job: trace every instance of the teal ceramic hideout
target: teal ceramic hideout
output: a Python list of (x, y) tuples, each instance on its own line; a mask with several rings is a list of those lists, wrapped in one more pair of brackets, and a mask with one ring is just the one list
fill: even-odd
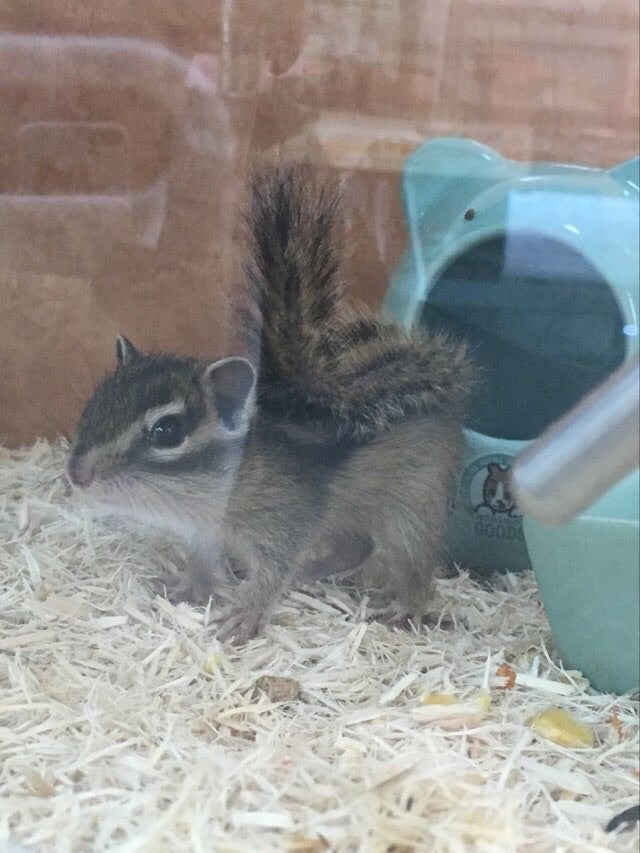
[(565, 667), (582, 671), (595, 688), (607, 692), (621, 693), (638, 688), (640, 681), (640, 589), (639, 585), (640, 535), (638, 516), (640, 496), (640, 478), (637, 470), (572, 522), (562, 527), (550, 527), (525, 517), (524, 530), (541, 595), (557, 647)]
[(610, 374), (638, 347), (639, 189), (639, 158), (609, 170), (543, 163), (517, 163), (482, 145), (466, 139), (446, 138), (427, 141), (408, 160), (402, 177), (402, 194), (410, 244), (388, 288), (384, 309), (406, 328), (420, 324), (468, 339), (481, 370), (481, 381), (471, 403), (465, 431), (465, 462), (453, 496), (449, 542), (451, 557), (460, 564), (484, 570), (519, 570), (531, 567), (521, 518), (508, 487), (507, 474), (515, 455)]

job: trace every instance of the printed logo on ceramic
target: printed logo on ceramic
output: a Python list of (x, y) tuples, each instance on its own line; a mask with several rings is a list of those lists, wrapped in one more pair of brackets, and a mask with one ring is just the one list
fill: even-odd
[(474, 531), (479, 537), (510, 541), (517, 540), (523, 541), (522, 516), (517, 507), (510, 489), (509, 472), (514, 457), (504, 454), (492, 454), (475, 459), (466, 469), (460, 481), (460, 497), (468, 515), (474, 518)]

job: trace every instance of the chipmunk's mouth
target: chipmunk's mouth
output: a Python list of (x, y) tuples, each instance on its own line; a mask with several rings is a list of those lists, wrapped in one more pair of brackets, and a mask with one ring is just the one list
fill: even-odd
[(124, 485), (116, 475), (106, 474), (98, 469), (91, 459), (84, 456), (77, 457), (72, 455), (67, 462), (65, 470), (65, 478), (74, 494), (95, 503), (110, 505), (116, 507), (124, 502), (126, 497)]
[(125, 516), (135, 516), (138, 506), (135, 494), (135, 484), (117, 476), (105, 477), (94, 474), (92, 476), (78, 477), (77, 472), (66, 470), (66, 479), (69, 484), (71, 495), (82, 503), (91, 513), (100, 516), (106, 515)]
[(72, 457), (67, 463), (65, 474), (67, 479), (73, 487), (83, 490), (87, 488), (94, 482), (95, 474), (93, 467), (82, 458), (76, 458)]
[(72, 452), (67, 461), (65, 469), (66, 478), (74, 490), (84, 493), (99, 493), (112, 490), (121, 478), (117, 469), (108, 467), (103, 460), (97, 459), (93, 451), (83, 453)]

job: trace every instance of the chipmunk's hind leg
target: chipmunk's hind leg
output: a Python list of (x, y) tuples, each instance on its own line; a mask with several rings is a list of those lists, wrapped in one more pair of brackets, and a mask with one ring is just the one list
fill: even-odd
[(434, 583), (441, 562), (440, 549), (433, 543), (422, 541), (407, 542), (396, 539), (378, 546), (376, 553), (365, 568), (366, 576), (372, 579), (375, 585), (377, 577), (386, 580), (385, 586), (388, 593), (389, 603), (381, 610), (374, 613), (374, 618), (393, 626), (407, 627), (411, 621), (418, 626), (424, 617), (431, 612)]
[(318, 580), (335, 575), (343, 576), (358, 571), (372, 553), (374, 549), (374, 543), (370, 536), (351, 530), (339, 530), (328, 537), (314, 548), (311, 556), (304, 560), (301, 572), (302, 580)]

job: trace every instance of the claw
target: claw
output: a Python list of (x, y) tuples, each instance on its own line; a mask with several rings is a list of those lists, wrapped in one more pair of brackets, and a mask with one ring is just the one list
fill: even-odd
[(370, 620), (382, 623), (391, 629), (395, 628), (400, 630), (412, 632), (415, 628), (421, 624), (421, 620), (416, 618), (410, 613), (393, 605), (373, 613)]
[(259, 613), (251, 612), (237, 605), (233, 605), (224, 609), (216, 619), (220, 624), (218, 631), (218, 638), (223, 642), (229, 642), (235, 645), (243, 645), (258, 634), (262, 623), (262, 618)]
[(187, 572), (174, 573), (155, 579), (152, 583), (152, 587), (155, 593), (165, 597), (174, 605), (185, 602), (195, 606), (207, 605), (211, 597), (211, 591), (208, 585), (201, 582), (199, 578), (195, 578)]

